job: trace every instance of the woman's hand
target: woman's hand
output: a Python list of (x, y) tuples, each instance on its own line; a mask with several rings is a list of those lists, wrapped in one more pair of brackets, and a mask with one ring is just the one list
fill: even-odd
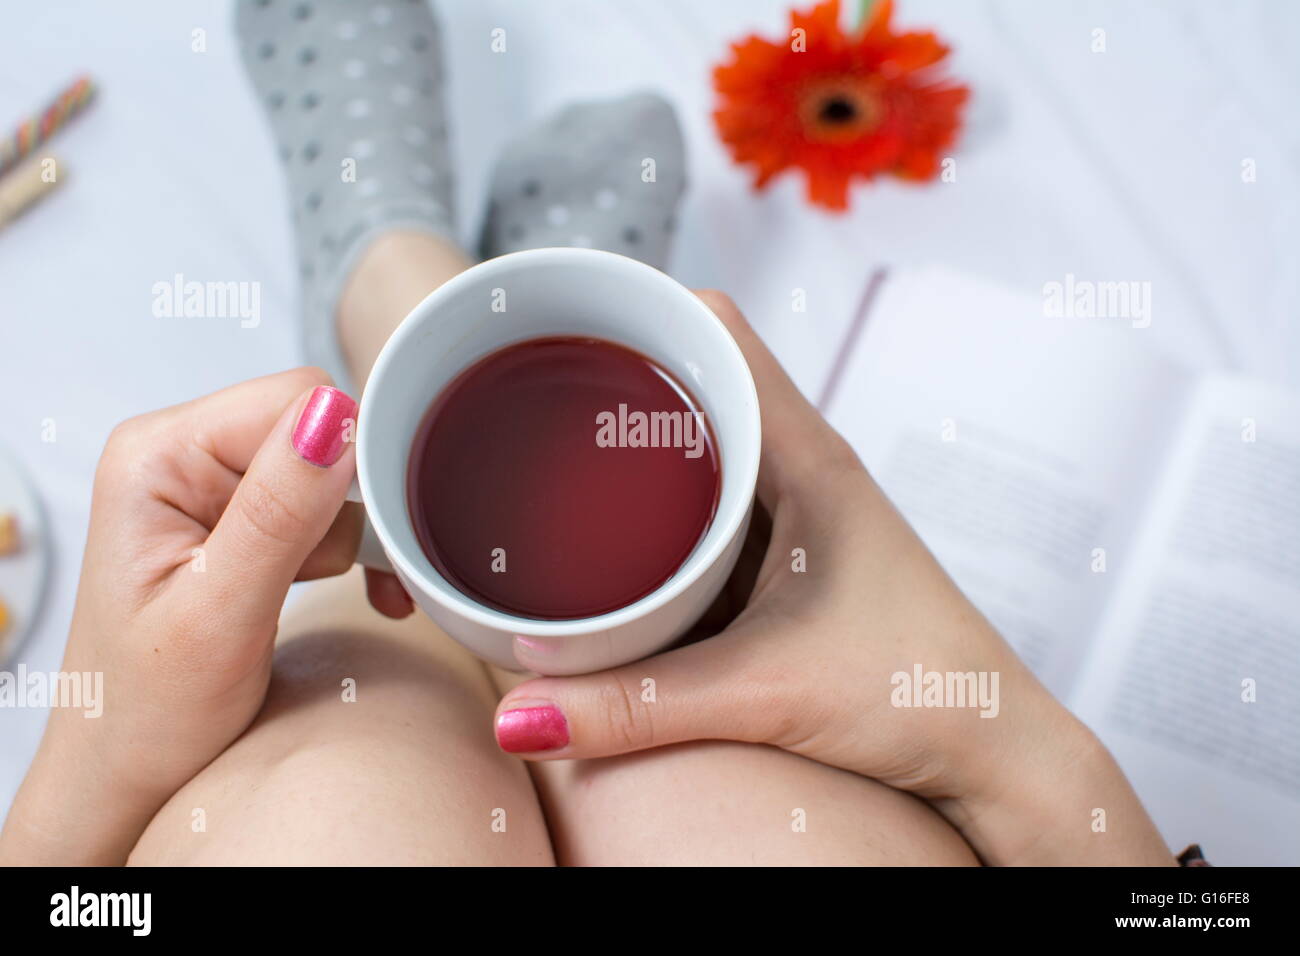
[(120, 863), (160, 805), (245, 730), (263, 703), (269, 680), (278, 615), (292, 581), (339, 574), (352, 565), (361, 533), (361, 513), (343, 502), (355, 470), (352, 436), (357, 406), (318, 369), (299, 369), (248, 382), (192, 402), (130, 420), (113, 431), (96, 473), (89, 534), (63, 671), (102, 675), (102, 715), (92, 719), (82, 710), (54, 708), (38, 754), (10, 813), (0, 845), (4, 862)]
[[(724, 739), (773, 745), (931, 798), (988, 862), (1174, 862), (1116, 766), (1092, 735), (1045, 691), (1008, 646), (958, 590), (875, 484), (848, 446), (804, 399), (728, 298), (709, 292), (700, 294), (729, 327), (753, 370), (762, 407), (763, 445), (755, 520), (746, 554), (718, 608), (712, 636), (632, 665), (583, 677), (530, 679), (507, 694), (497, 709), (497, 736), (502, 747), (531, 759), (600, 757), (696, 739)], [(980, 677), (997, 693), (982, 706), (908, 707), (899, 673), (911, 679), (917, 670)], [(1108, 812), (1107, 832), (1095, 832), (1096, 807)], [(525, 664), (529, 649), (516, 648)]]

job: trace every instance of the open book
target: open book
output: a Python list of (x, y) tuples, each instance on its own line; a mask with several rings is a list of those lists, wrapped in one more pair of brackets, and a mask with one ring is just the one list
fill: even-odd
[(1117, 757), (1174, 851), (1198, 841), (1215, 864), (1299, 864), (1300, 855), (1300, 395), (1251, 381), (1192, 375), (1157, 355), (1146, 330), (1125, 319), (1052, 318), (1041, 299), (933, 268), (896, 274), (883, 279), (823, 401), (824, 410), (956, 581), (1054, 693), (1097, 732)]

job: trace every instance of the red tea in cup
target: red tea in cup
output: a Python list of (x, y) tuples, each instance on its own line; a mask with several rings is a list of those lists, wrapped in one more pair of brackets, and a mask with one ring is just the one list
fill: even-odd
[(414, 438), (407, 474), (407, 500), (412, 524), (424, 554), (443, 577), (464, 594), (489, 607), (520, 617), (554, 620), (595, 616), (624, 607), (655, 591), (680, 568), (707, 532), (719, 502), (721, 467), (716, 442), (704, 414), (687, 388), (646, 356), (620, 345), (592, 338), (548, 337), (519, 342), (483, 357), (453, 380), (431, 404)]

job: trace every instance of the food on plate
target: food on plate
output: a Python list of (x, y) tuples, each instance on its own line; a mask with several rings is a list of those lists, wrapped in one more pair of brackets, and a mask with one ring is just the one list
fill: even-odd
[(16, 554), (20, 549), (21, 545), (17, 516), (11, 512), (0, 512), (0, 557)]

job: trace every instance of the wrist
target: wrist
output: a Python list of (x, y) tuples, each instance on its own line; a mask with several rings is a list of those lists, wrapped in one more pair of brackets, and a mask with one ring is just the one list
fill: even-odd
[(1117, 763), (1095, 735), (1035, 682), (1035, 692), (1011, 713), (998, 747), (984, 756), (984, 766), (966, 778), (971, 782), (951, 797), (935, 801), (937, 807), (962, 834), (986, 863), (993, 865), (1175, 865), (1175, 861)]
[(119, 865), (125, 862), (139, 836), (167, 797), (130, 789), (102, 761), (96, 749), (66, 739), (51, 726), (13, 803), (0, 836), (0, 865)]

